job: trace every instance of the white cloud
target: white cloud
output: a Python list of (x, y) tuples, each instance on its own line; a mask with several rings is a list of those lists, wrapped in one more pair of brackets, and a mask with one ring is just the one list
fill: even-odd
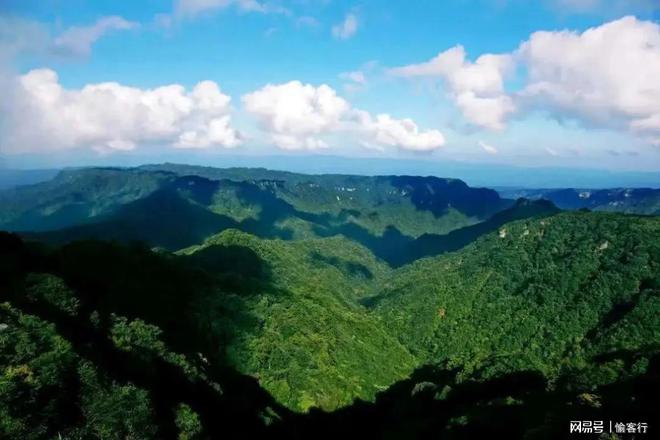
[(354, 83), (358, 85), (362, 85), (366, 84), (366, 79), (365, 74), (361, 71), (352, 71), (350, 72), (344, 72), (339, 75), (340, 78)]
[[(506, 119), (517, 111), (521, 113), (535, 109), (547, 111), (559, 118), (573, 118), (586, 124), (605, 128), (629, 130), (645, 138), (657, 138), (660, 131), (660, 25), (654, 22), (625, 17), (582, 32), (564, 31), (536, 31), (514, 51), (504, 54), (483, 54), (474, 63), (466, 59), (464, 50), (460, 45), (449, 49), (427, 62), (390, 69), (393, 75), (411, 78), (435, 78), (441, 80), (449, 96), (468, 121), (475, 125), (489, 129), (501, 129), (505, 127)], [(517, 92), (506, 92), (504, 85), (505, 77), (517, 67), (523, 68), (522, 86)]]
[(269, 133), (272, 142), (280, 148), (290, 150), (327, 148), (328, 144), (323, 138), (330, 135), (341, 133), (354, 137), (363, 145), (379, 147), (396, 147), (409, 150), (426, 151), (438, 148), (444, 144), (446, 140), (438, 130), (420, 131), (417, 125), (410, 119), (395, 119), (386, 114), (380, 114), (374, 118), (367, 112), (352, 108), (349, 102), (336, 94), (335, 90), (326, 85), (316, 87), (299, 81), (293, 81), (283, 84), (269, 85), (242, 97), (245, 110), (256, 117), (265, 131)]
[(514, 102), (506, 93), (504, 89), (504, 78), (513, 67), (513, 57), (508, 54), (499, 55), (487, 54), (481, 56), (474, 62), (467, 60), (465, 51), (462, 46), (456, 46), (439, 54), (427, 62), (390, 69), (390, 73), (398, 76), (410, 78), (420, 77), (437, 78), (442, 81), (450, 97), (460, 110), (468, 121), (475, 125), (489, 129), (500, 130), (504, 128), (506, 119), (515, 109)]
[(134, 22), (130, 22), (119, 16), (110, 16), (101, 18), (93, 24), (88, 26), (72, 27), (68, 29), (53, 40), (52, 45), (53, 50), (57, 53), (62, 53), (67, 55), (88, 56), (91, 52), (91, 48), (94, 43), (106, 33), (115, 30), (126, 30), (135, 28), (139, 25)]
[(6, 122), (0, 127), (0, 143), (5, 150), (14, 153), (59, 150), (78, 148), (93, 148), (99, 151), (130, 150), (143, 143), (163, 143), (182, 148), (234, 147), (242, 143), (239, 133), (230, 126), (230, 97), (222, 93), (216, 83), (209, 81), (199, 82), (189, 93), (183, 86), (174, 84), (152, 89), (142, 89), (129, 87), (113, 82), (86, 85), (81, 89), (70, 90), (62, 87), (55, 72), (48, 69), (36, 69), (12, 80), (12, 92), (0, 107), (1, 118)]
[(332, 34), (336, 39), (345, 40), (350, 38), (355, 35), (358, 29), (358, 20), (355, 14), (349, 12), (346, 16), (342, 22), (337, 24), (333, 26), (331, 30)]
[(350, 107), (349, 103), (337, 95), (333, 89), (326, 85), (316, 87), (296, 81), (292, 81), (287, 83), (278, 85), (268, 85), (256, 91), (246, 95), (242, 98), (245, 109), (260, 120), (264, 128), (273, 134), (273, 140), (278, 147), (288, 149), (308, 148), (320, 145), (316, 136), (322, 133), (335, 130)]
[(339, 78), (344, 81), (343, 86), (344, 91), (350, 94), (358, 92), (365, 89), (367, 85), (367, 78), (364, 72), (360, 70), (345, 72), (339, 74)]
[(437, 130), (420, 131), (416, 123), (412, 120), (408, 118), (402, 119), (395, 119), (387, 114), (379, 114), (373, 119), (369, 113), (355, 109), (356, 118), (359, 123), (355, 130), (362, 133), (365, 140), (361, 141), (363, 145), (371, 145), (396, 147), (412, 151), (430, 151), (439, 148), (445, 144), (445, 139), (441, 132)]
[(552, 110), (560, 114), (575, 117), (592, 124), (605, 127), (624, 127), (640, 133), (660, 133), (660, 25), (647, 21), (640, 21), (633, 17), (626, 17), (585, 31), (581, 33), (567, 31), (557, 32), (536, 32), (520, 47), (518, 55), (528, 68), (527, 84), (519, 95), (529, 104), (539, 108)]
[(498, 149), (495, 147), (487, 143), (482, 141), (478, 141), (478, 143), (479, 147), (483, 149), (486, 153), (491, 154), (493, 155), (498, 154)]

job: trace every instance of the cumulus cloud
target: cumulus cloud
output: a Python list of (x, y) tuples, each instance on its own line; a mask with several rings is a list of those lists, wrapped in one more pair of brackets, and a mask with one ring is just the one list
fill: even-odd
[(286, 149), (314, 148), (322, 145), (317, 136), (337, 129), (341, 122), (342, 117), (347, 113), (350, 107), (349, 103), (337, 95), (333, 89), (326, 85), (316, 87), (296, 81), (292, 81), (287, 83), (278, 85), (267, 85), (263, 88), (246, 95), (242, 98), (245, 110), (258, 118), (265, 129), (273, 134), (273, 140), (278, 147)]
[(359, 122), (355, 130), (363, 134), (364, 139), (361, 143), (366, 146), (374, 146), (378, 148), (383, 146), (396, 147), (412, 151), (430, 151), (439, 148), (445, 144), (445, 139), (441, 132), (435, 130), (421, 131), (415, 122), (409, 118), (401, 119), (395, 119), (387, 114), (379, 114), (373, 119), (369, 113), (355, 109), (355, 118)]
[(53, 50), (58, 53), (70, 54), (78, 56), (88, 56), (91, 52), (92, 45), (105, 34), (114, 30), (126, 30), (136, 28), (139, 24), (127, 20), (118, 16), (111, 16), (101, 18), (93, 24), (88, 26), (71, 27), (55, 38), (52, 44)]
[(200, 82), (190, 92), (180, 85), (169, 85), (152, 89), (141, 89), (110, 82), (87, 85), (81, 89), (65, 89), (59, 82), (57, 74), (49, 69), (37, 69), (12, 79), (12, 92), (0, 107), (1, 119), (5, 121), (0, 130), (0, 144), (5, 150), (11, 153), (59, 150), (90, 147), (100, 151), (131, 150), (144, 143), (168, 144), (181, 148), (235, 147), (241, 143), (240, 134), (230, 126), (230, 97), (222, 93), (217, 84), (211, 81)]
[(498, 154), (498, 149), (495, 147), (483, 141), (478, 141), (478, 143), (479, 147), (483, 149), (486, 153), (491, 154), (493, 155)]
[(269, 133), (274, 144), (280, 148), (290, 150), (326, 148), (328, 144), (323, 137), (334, 134), (342, 133), (354, 136), (360, 144), (375, 148), (392, 147), (420, 151), (426, 151), (438, 148), (446, 142), (443, 136), (438, 130), (421, 131), (411, 119), (397, 120), (386, 114), (382, 114), (372, 117), (368, 112), (353, 108), (348, 101), (337, 95), (335, 90), (326, 85), (315, 86), (297, 81), (292, 81), (287, 83), (275, 85), (270, 84), (258, 90), (243, 96), (244, 109), (258, 119), (265, 131)]
[(557, 32), (537, 32), (519, 47), (518, 56), (527, 67), (528, 75), (527, 84), (519, 95), (527, 104), (540, 108), (550, 109), (561, 114), (568, 115), (599, 126), (610, 127), (624, 127), (637, 132), (660, 133), (660, 25), (647, 21), (640, 21), (633, 17), (626, 17), (585, 31), (581, 33), (567, 31)]
[(411, 78), (423, 77), (441, 79), (451, 99), (461, 111), (466, 119), (475, 125), (494, 130), (500, 130), (504, 128), (506, 119), (516, 108), (511, 97), (507, 95), (504, 89), (504, 79), (514, 66), (513, 57), (509, 54), (498, 55), (488, 54), (482, 55), (474, 62), (467, 60), (464, 48), (459, 45), (440, 53), (432, 59), (426, 62), (390, 69), (391, 73), (397, 76)]
[(355, 35), (358, 29), (358, 20), (355, 14), (351, 13), (346, 15), (343, 21), (333, 26), (331, 30), (333, 37), (337, 39), (344, 40), (348, 39)]
[[(468, 121), (477, 126), (495, 130), (504, 128), (507, 118), (516, 112), (543, 110), (561, 118), (572, 118), (587, 124), (608, 128), (629, 130), (648, 138), (657, 137), (660, 131), (660, 24), (639, 20), (634, 17), (625, 17), (581, 32), (565, 31), (536, 31), (513, 52), (502, 54), (484, 54), (472, 62), (466, 59), (465, 50), (460, 46), (449, 49), (427, 62), (390, 69), (391, 74), (411, 78), (427, 77), (441, 80), (450, 98)], [(514, 68), (523, 68), (522, 87), (514, 92), (506, 92), (503, 81)]]

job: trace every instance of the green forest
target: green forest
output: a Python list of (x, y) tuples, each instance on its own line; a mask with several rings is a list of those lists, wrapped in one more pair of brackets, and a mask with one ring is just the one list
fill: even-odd
[(458, 180), (431, 177), (306, 175), (255, 169), (223, 169), (164, 165), (125, 169), (66, 170), (48, 182), (0, 191), (0, 268), (0, 438), (61, 439), (350, 438), (566, 438), (569, 420), (621, 420), (654, 423), (660, 406), (660, 217), (619, 212), (563, 211), (547, 200), (504, 199), (491, 189), (473, 188)]

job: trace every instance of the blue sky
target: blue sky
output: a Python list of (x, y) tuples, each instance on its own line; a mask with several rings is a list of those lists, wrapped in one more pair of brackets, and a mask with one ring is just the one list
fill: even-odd
[(479, 0), (358, 2), (334, 0), (190, 0), (129, 2), (66, 0), (4, 0), (0, 5), (0, 76), (0, 86), (12, 91), (0, 106), (0, 158), (14, 166), (42, 165), (46, 156), (74, 165), (83, 160), (134, 157), (157, 162), (159, 157), (235, 154), (305, 154), (445, 160), (530, 166), (557, 166), (650, 171), (660, 171), (660, 9), (654, 0)]

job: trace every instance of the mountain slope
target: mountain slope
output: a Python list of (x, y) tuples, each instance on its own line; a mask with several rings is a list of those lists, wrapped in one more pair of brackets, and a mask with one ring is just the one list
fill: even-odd
[(558, 213), (559, 209), (550, 202), (545, 200), (531, 201), (519, 198), (513, 206), (497, 213), (490, 218), (477, 224), (454, 230), (445, 235), (429, 234), (424, 234), (397, 250), (393, 261), (396, 266), (412, 262), (420, 258), (438, 255), (448, 252), (459, 250), (483, 235), (494, 231), (509, 222), (521, 219), (528, 219), (548, 216)]
[[(556, 438), (566, 432), (566, 420), (603, 420), (612, 416), (646, 421), (657, 407), (660, 349), (660, 218), (586, 212), (570, 212), (506, 223), (460, 250), (391, 270), (360, 245), (341, 237), (290, 241), (265, 239), (230, 229), (175, 254), (95, 241), (73, 243), (57, 249), (22, 243), (16, 236), (0, 233), (0, 367), (0, 434), (9, 437), (111, 437), (111, 433), (138, 438), (215, 437), (286, 436), (293, 438), (386, 435), (396, 438), (480, 438), (492, 432), (527, 438)], [(537, 205), (521, 202), (524, 208), (535, 210)]]
[[(498, 233), (489, 234), (456, 253), (420, 260), (395, 272), (383, 283), (384, 289), (371, 303), (411, 352), (425, 361), (463, 369), (467, 375), (477, 372), (485, 378), (516, 371), (535, 370), (549, 378), (574, 370), (592, 378), (589, 383), (596, 384), (613, 380), (620, 375), (632, 374), (640, 365), (622, 368), (615, 353), (625, 351), (652, 354), (658, 349), (660, 305), (660, 241), (660, 219), (595, 213), (562, 213), (545, 219), (519, 221), (505, 225)], [(595, 367), (594, 356), (614, 356), (611, 362)]]
[(251, 182), (270, 189), (279, 198), (286, 201), (299, 211), (308, 213), (337, 215), (344, 213), (353, 215), (352, 221), (375, 235), (383, 234), (389, 225), (394, 227), (404, 235), (416, 237), (425, 232), (443, 234), (456, 228), (468, 225), (487, 218), (496, 212), (511, 205), (511, 201), (501, 199), (494, 190), (482, 188), (471, 188), (458, 179), (446, 179), (434, 177), (396, 176), (313, 175), (309, 175), (263, 169), (233, 168), (228, 169), (170, 164), (142, 166), (141, 170), (168, 172), (181, 176), (192, 175), (214, 180), (232, 180), (238, 182)]
[[(212, 295), (200, 305), (198, 320), (208, 325), (227, 341), (228, 362), (242, 373), (253, 375), (279, 401), (296, 410), (306, 410), (313, 406), (330, 409), (348, 404), (356, 398), (371, 400), (377, 391), (410, 374), (415, 360), (390, 334), (377, 316), (367, 312), (357, 300), (369, 294), (372, 282), (388, 272), (388, 268), (376, 259), (365, 249), (343, 238), (298, 241), (262, 240), (239, 231), (229, 230), (207, 240), (201, 245), (182, 250), (179, 254), (217, 279), (228, 295)], [(244, 255), (238, 268), (231, 260), (239, 248)], [(217, 309), (225, 309), (220, 316)]]
[(0, 192), (0, 227), (7, 230), (40, 231), (57, 229), (87, 222), (91, 218), (109, 213), (118, 207), (149, 195), (168, 179), (168, 174), (156, 172), (127, 172), (121, 169), (105, 168), (92, 168), (60, 171), (54, 179), (36, 184), (8, 189)]
[(509, 205), (509, 201), (500, 199), (495, 191), (469, 187), (459, 180), (430, 177), (401, 177), (389, 176), (373, 177), (332, 175), (316, 176), (260, 170), (223, 169), (175, 166), (154, 166), (131, 169), (114, 169), (94, 168), (62, 171), (54, 180), (0, 192), (0, 228), (18, 231), (43, 231), (69, 227), (101, 220), (125, 205), (139, 200), (159, 189), (175, 189), (185, 197), (190, 197), (195, 203), (216, 213), (241, 221), (249, 218), (264, 222), (263, 215), (273, 215), (274, 208), (286, 207), (304, 217), (327, 219), (335, 224), (353, 224), (373, 235), (382, 235), (387, 228), (396, 228), (401, 234), (413, 237), (426, 233), (443, 233), (478, 222)]
[(265, 238), (301, 239), (342, 235), (367, 247), (380, 258), (393, 265), (401, 265), (416, 257), (457, 248), (445, 242), (454, 240), (451, 236), (435, 239), (443, 242), (419, 251), (418, 236), (421, 242), (433, 241), (436, 235), (446, 234), (483, 222), (513, 202), (501, 198), (492, 190), (469, 187), (459, 180), (430, 177), (388, 176), (373, 177), (332, 175), (313, 176), (264, 170), (224, 169), (177, 166), (153, 166), (134, 169), (86, 169), (65, 171), (52, 181), (0, 193), (0, 198), (7, 203), (0, 205), (0, 227), (22, 232), (24, 236), (57, 244), (82, 239), (103, 239), (127, 242), (142, 241), (151, 246), (175, 250), (199, 243), (209, 236), (229, 228), (234, 228)]

